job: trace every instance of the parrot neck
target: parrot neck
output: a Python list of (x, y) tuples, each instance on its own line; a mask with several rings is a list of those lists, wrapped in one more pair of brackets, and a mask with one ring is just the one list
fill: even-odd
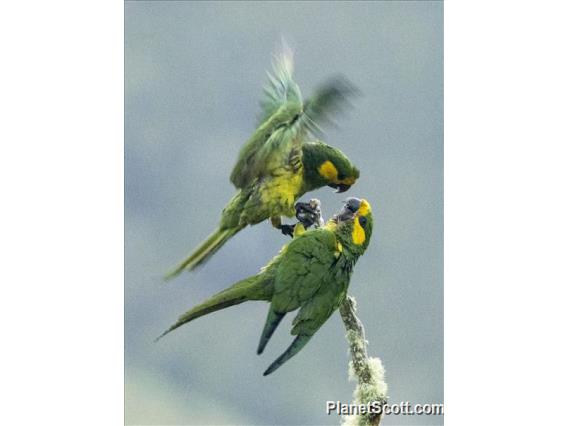
[(366, 246), (362, 245), (358, 245), (353, 242), (352, 233), (352, 226), (345, 224), (343, 226), (339, 226), (336, 230), (336, 237), (343, 246), (343, 253), (347, 261), (352, 263), (353, 266), (356, 263), (358, 259), (364, 252)]

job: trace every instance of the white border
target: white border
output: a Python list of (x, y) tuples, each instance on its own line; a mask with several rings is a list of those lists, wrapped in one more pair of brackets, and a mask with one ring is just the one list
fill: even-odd
[(123, 423), (123, 3), (114, 1), (15, 1), (3, 3), (0, 21), (0, 37), (2, 41), (0, 155), (2, 276), (2, 295), (0, 299), (2, 338), (0, 383), (2, 388), (0, 424), (27, 424), (111, 425)]
[(564, 2), (505, 1), (495, 2), (452, 2), (445, 3), (445, 338), (445, 419), (449, 425), (488, 424), (558, 424), (565, 419), (561, 411), (565, 405), (566, 361), (567, 252), (566, 248), (568, 215), (567, 119), (567, 8)]
[[(3, 203), (1, 208), (2, 288), (0, 307), (2, 334), (2, 407), (0, 418), (3, 424), (122, 424), (123, 412), (123, 264), (123, 146), (123, 5), (119, 2), (53, 2), (9, 2), (1, 9), (0, 36), (3, 43), (0, 176)], [(445, 3), (446, 183), (445, 189), (446, 253), (445, 335), (446, 347), (446, 424), (548, 424), (562, 422), (566, 380), (566, 322), (567, 158), (567, 118), (566, 9), (564, 2), (451, 2)]]

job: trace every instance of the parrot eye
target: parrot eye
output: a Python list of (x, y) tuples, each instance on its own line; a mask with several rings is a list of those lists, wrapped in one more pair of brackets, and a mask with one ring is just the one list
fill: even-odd
[(359, 222), (362, 227), (364, 227), (367, 223), (367, 218), (363, 216), (359, 217)]

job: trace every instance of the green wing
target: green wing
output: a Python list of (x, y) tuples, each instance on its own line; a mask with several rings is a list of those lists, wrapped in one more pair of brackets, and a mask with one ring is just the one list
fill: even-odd
[(319, 124), (328, 123), (333, 123), (332, 116), (342, 110), (344, 106), (350, 106), (349, 99), (359, 93), (355, 86), (344, 77), (338, 76), (329, 80), (315, 91), (314, 95), (304, 102), (303, 107), (303, 112), (300, 118), (298, 125), (306, 128), (309, 132), (315, 136), (320, 136), (323, 132)]
[(289, 103), (302, 105), (302, 97), (300, 89), (293, 79), (294, 64), (293, 53), (284, 43), (280, 53), (274, 56), (273, 65), (273, 74), (268, 72), (268, 83), (264, 88), (264, 98), (260, 101), (261, 109), (258, 124), (260, 126), (276, 113), (283, 105)]
[(238, 188), (243, 188), (250, 184), (255, 178), (270, 174), (279, 167), (286, 166), (290, 163), (298, 164), (301, 159), (301, 140), (297, 138), (299, 127), (295, 125), (302, 111), (302, 99), (299, 87), (292, 79), (293, 69), (293, 59), (291, 51), (284, 47), (280, 55), (276, 56), (273, 65), (275, 75), (268, 74), (269, 83), (264, 90), (265, 96), (261, 103), (262, 112), (259, 118), (259, 125), (256, 131), (241, 149), (237, 162), (232, 171), (230, 180)]
[(292, 334), (297, 336), (285, 352), (272, 363), (264, 373), (265, 376), (272, 373), (301, 350), (308, 342), (316, 331), (329, 317), (334, 310), (338, 294), (334, 289), (338, 287), (335, 279), (332, 266), (336, 261), (336, 238), (332, 231), (321, 229), (309, 231), (297, 237), (286, 247), (276, 270), (274, 285), (274, 292), (268, 316), (259, 344), (258, 353), (262, 352), (274, 331), (286, 313), (301, 307), (300, 311), (293, 322)]
[(311, 336), (317, 331), (341, 304), (347, 293), (348, 279), (339, 279), (337, 280), (329, 280), (321, 286), (316, 294), (302, 306), (292, 323), (292, 327), (291, 335), (302, 335)]
[(274, 293), (272, 300), (272, 308), (277, 312), (283, 313), (295, 310), (310, 300), (313, 296), (326, 281), (330, 274), (330, 269), (336, 261), (336, 240), (334, 232), (322, 228), (309, 231), (297, 237), (288, 245), (276, 270)]
[(254, 179), (272, 174), (281, 167), (291, 167), (295, 172), (300, 165), (302, 153), (301, 147), (308, 132), (321, 135), (321, 129), (318, 123), (329, 122), (331, 114), (337, 111), (346, 101), (348, 97), (357, 91), (345, 78), (335, 78), (317, 90), (313, 97), (304, 102), (298, 85), (293, 81), (293, 60), (291, 51), (285, 47), (282, 53), (274, 60), (274, 75), (269, 74), (269, 83), (264, 90), (265, 96), (261, 103), (262, 111), (259, 118), (259, 127), (241, 149), (237, 162), (232, 171), (230, 180), (238, 188), (243, 188), (250, 184)]
[(274, 116), (260, 127), (241, 149), (237, 163), (233, 169), (230, 179), (236, 187), (241, 189), (247, 187), (254, 179), (271, 175), (278, 169), (284, 167), (291, 167), (295, 170), (301, 166), (301, 138), (298, 132), (299, 128), (293, 124), (301, 110), (301, 105), (289, 103), (281, 107)]
[[(338, 254), (336, 247), (336, 243), (334, 238), (332, 252), (332, 257), (329, 250), (319, 250), (326, 255), (318, 255), (316, 263), (312, 260), (309, 266), (314, 271), (313, 275), (322, 275), (317, 283), (312, 283), (312, 277), (308, 275), (309, 279), (303, 282), (301, 278), (295, 277), (298, 280), (296, 285), (307, 286), (307, 288), (300, 288), (298, 292), (298, 297), (301, 307), (292, 324), (291, 335), (304, 336), (308, 338), (314, 334), (325, 322), (339, 306), (347, 294), (347, 290), (349, 283), (350, 273), (340, 268), (334, 268), (333, 273), (330, 273), (331, 266), (337, 259)], [(314, 282), (318, 277), (314, 276)], [(332, 231), (326, 231), (328, 234)]]
[(274, 75), (268, 73), (269, 82), (264, 89), (264, 98), (261, 102), (262, 110), (257, 124), (260, 126), (276, 113), (284, 105), (290, 103), (303, 106), (301, 119), (299, 124), (308, 126), (309, 130), (319, 130), (318, 121), (330, 121), (330, 115), (340, 110), (343, 105), (348, 103), (348, 98), (359, 93), (355, 86), (344, 77), (339, 75), (331, 79), (317, 89), (313, 96), (303, 103), (300, 87), (293, 81), (293, 72), (294, 64), (292, 51), (284, 44), (282, 51), (279, 56), (275, 56), (275, 60), (273, 63)]

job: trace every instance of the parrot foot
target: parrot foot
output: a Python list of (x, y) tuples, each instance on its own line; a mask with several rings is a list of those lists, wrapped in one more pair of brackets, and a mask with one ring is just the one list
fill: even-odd
[(317, 199), (311, 199), (308, 203), (300, 202), (296, 203), (295, 207), (296, 211), (296, 217), (300, 223), (302, 223), (306, 229), (313, 225), (318, 228), (324, 225), (324, 221), (322, 217), (321, 210), (321, 202)]
[(280, 225), (279, 229), (280, 229), (283, 235), (287, 235), (293, 238), (294, 234), (294, 230), (295, 226), (293, 225), (286, 225), (282, 224), (284, 225)]

